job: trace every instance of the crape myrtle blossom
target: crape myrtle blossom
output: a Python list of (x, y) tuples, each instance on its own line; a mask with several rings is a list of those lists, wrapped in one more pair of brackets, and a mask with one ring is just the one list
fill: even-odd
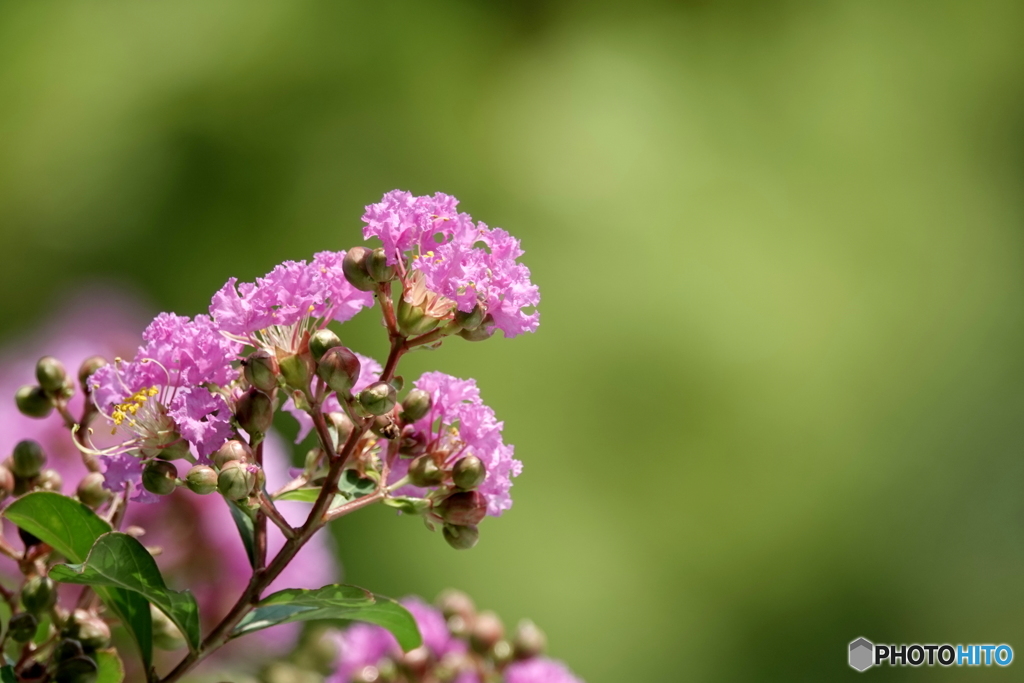
[(505, 671), (504, 683), (581, 683), (580, 679), (573, 675), (569, 669), (562, 663), (548, 658), (540, 657), (533, 659), (511, 663)]
[(420, 307), (432, 318), (445, 318), (458, 310), (467, 315), (479, 307), (486, 320), (484, 324), (502, 330), (507, 338), (535, 331), (539, 323), (539, 312), (528, 310), (539, 304), (539, 290), (530, 280), (530, 269), (516, 261), (523, 253), (518, 240), (499, 228), (492, 229), (483, 223), (475, 223), (470, 215), (456, 211), (458, 200), (441, 192), (431, 196), (414, 196), (409, 192), (394, 190), (384, 195), (381, 202), (365, 207), (363, 238), (380, 238), (389, 264), (397, 266), (403, 281), (403, 298), (408, 303)]

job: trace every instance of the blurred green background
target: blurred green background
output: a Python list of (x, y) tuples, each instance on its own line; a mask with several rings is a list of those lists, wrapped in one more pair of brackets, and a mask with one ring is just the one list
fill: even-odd
[[(1024, 657), (1024, 459), (1024, 276), (1024, 6), (1019, 2), (592, 2), (588, 1), (0, 3), (0, 342), (30, 327), (83, 281), (110, 280), (164, 309), (196, 314), (229, 275), (251, 280), (282, 260), (357, 244), (362, 208), (392, 188), (455, 194), (474, 217), (520, 236), (543, 300), (538, 334), (475, 345), (456, 340), (406, 360), (407, 378), (429, 368), (477, 378), (525, 464), (509, 514), (487, 522), (476, 550), (458, 554), (416, 522), (379, 509), (344, 520), (335, 529), (350, 581), (396, 596), (459, 586), (512, 623), (528, 614), (549, 632), (553, 652), (588, 681), (823, 681), (855, 676), (846, 663), (846, 643), (861, 635), (877, 642), (1009, 643)], [(364, 314), (344, 328), (344, 340), (359, 351), (381, 355), (384, 341), (372, 316)], [(882, 669), (868, 673), (878, 681), (977, 678), (975, 670)], [(1020, 680), (1018, 662), (989, 676)]]

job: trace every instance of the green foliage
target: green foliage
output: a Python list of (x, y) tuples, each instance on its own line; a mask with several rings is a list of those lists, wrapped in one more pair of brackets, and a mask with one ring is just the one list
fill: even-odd
[(125, 675), (123, 662), (114, 649), (109, 649), (95, 652), (95, 659), (99, 668), (96, 683), (123, 683)]
[(249, 560), (252, 567), (256, 567), (255, 532), (254, 521), (251, 515), (237, 503), (225, 498), (225, 502), (228, 504), (232, 518), (239, 532)]

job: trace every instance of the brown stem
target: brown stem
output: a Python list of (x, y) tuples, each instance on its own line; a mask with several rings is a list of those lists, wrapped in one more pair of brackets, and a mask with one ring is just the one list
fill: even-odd
[[(256, 569), (257, 572), (266, 566), (267, 546), (267, 517), (262, 507), (256, 513), (254, 534)], [(260, 440), (256, 445), (254, 451), (254, 458), (257, 465), (262, 469), (263, 467), (263, 447), (264, 441)], [(260, 499), (264, 495), (260, 490)]]
[(277, 526), (282, 531), (286, 538), (290, 539), (294, 537), (296, 532), (294, 528), (287, 522), (280, 512), (261, 490), (259, 494), (259, 500), (261, 508), (261, 512)]
[(391, 288), (390, 283), (383, 283), (378, 286), (376, 294), (382, 308), (385, 324), (388, 330), (390, 338), (394, 339), (400, 336), (393, 302), (391, 296)]

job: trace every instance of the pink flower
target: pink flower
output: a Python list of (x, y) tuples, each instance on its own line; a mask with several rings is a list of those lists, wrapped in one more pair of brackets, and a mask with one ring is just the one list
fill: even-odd
[(542, 657), (519, 661), (510, 664), (505, 671), (505, 683), (582, 683), (563, 663)]

